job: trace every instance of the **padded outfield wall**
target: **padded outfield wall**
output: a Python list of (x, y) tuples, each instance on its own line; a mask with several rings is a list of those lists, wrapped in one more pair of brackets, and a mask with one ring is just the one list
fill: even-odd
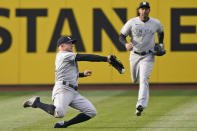
[[(0, 0), (0, 84), (54, 84), (54, 64), (55, 56), (57, 51), (56, 46), (56, 41), (59, 36), (66, 34), (74, 37), (79, 41), (75, 49), (75, 52), (84, 53), (91, 53), (105, 56), (109, 54), (113, 54), (118, 56), (125, 66), (126, 70), (126, 73), (121, 75), (106, 63), (79, 62), (80, 71), (87, 69), (93, 70), (93, 77), (81, 78), (80, 83), (85, 84), (95, 84), (100, 83), (104, 84), (109, 83), (130, 83), (129, 54), (119, 42), (118, 37), (120, 30), (125, 22), (130, 18), (136, 16), (136, 9), (141, 1), (133, 0)], [(150, 16), (157, 18), (160, 20), (164, 27), (165, 35), (164, 43), (167, 54), (162, 57), (156, 57), (156, 61), (154, 67), (150, 80), (153, 83), (197, 83), (197, 59), (197, 33), (196, 29), (197, 25), (197, 0), (147, 0), (150, 2), (151, 10)]]

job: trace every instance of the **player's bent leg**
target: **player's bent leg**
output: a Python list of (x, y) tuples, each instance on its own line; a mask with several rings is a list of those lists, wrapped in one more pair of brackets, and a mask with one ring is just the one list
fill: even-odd
[(78, 114), (76, 117), (75, 117), (72, 119), (68, 121), (64, 121), (62, 120), (58, 122), (54, 125), (54, 128), (66, 128), (71, 125), (83, 122), (88, 120), (92, 118), (91, 117), (83, 113)]
[(76, 116), (70, 120), (68, 121), (66, 121), (62, 120), (56, 123), (55, 122), (54, 128), (66, 128), (71, 125), (83, 122), (88, 120), (94, 117), (95, 115), (96, 117), (96, 110), (95, 110), (88, 111), (88, 114), (81, 113)]
[(95, 108), (91, 102), (89, 100), (82, 96), (78, 93), (75, 96), (75, 98), (70, 105), (72, 107), (75, 109), (76, 109), (82, 112), (82, 113), (79, 114), (72, 119), (66, 122), (67, 121), (61, 121), (57, 122), (54, 126), (54, 128), (65, 128), (71, 125), (83, 122), (88, 120), (94, 117), (97, 113)]
[(63, 118), (65, 115), (66, 114), (66, 110), (65, 109), (61, 107), (57, 107), (55, 110), (54, 115), (54, 117), (59, 118)]
[(54, 117), (59, 118), (61, 118), (65, 116), (66, 114), (66, 113), (68, 106), (71, 102), (74, 96), (72, 92), (73, 91), (65, 90), (67, 89), (63, 89), (62, 88), (61, 93), (56, 94), (53, 101), (54, 101), (54, 104), (56, 108), (55, 110)]
[(46, 104), (41, 102), (37, 104), (37, 107), (41, 109), (51, 115), (54, 116), (55, 109), (56, 107), (55, 106), (51, 104)]
[(91, 117), (91, 118), (95, 116), (96, 116), (97, 112), (95, 107), (94, 106), (89, 100), (78, 93), (78, 94), (75, 98), (70, 105), (72, 108), (76, 109), (85, 114)]
[(88, 116), (92, 117), (91, 118), (95, 117), (97, 113), (96, 109), (90, 111), (87, 113), (83, 113), (86, 114)]

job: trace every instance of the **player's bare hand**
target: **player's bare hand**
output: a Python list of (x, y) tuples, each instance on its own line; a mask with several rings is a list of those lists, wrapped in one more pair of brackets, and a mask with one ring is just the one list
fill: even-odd
[(88, 70), (85, 70), (84, 72), (84, 76), (91, 76), (92, 75), (92, 71)]
[(127, 51), (131, 51), (133, 49), (133, 45), (131, 43), (127, 43), (126, 42), (125, 47), (127, 50)]

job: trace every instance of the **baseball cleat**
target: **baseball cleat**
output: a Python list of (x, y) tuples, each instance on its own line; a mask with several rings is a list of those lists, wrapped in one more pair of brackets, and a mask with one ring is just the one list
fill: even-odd
[(55, 122), (54, 128), (67, 128), (67, 126), (66, 121), (62, 120), (60, 121), (56, 123)]
[(36, 104), (40, 102), (40, 97), (39, 96), (35, 96), (31, 98), (24, 102), (23, 107), (26, 108), (28, 107), (37, 108)]
[(141, 116), (141, 112), (143, 111), (143, 108), (140, 104), (136, 109), (136, 114), (137, 116)]

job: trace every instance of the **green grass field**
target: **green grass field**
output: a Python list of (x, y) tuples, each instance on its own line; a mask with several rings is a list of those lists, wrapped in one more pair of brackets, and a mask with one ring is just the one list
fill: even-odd
[[(80, 91), (81, 94), (90, 100), (94, 104), (97, 109), (98, 113), (96, 117), (86, 122), (71, 126), (65, 129), (53, 129), (53, 124), (61, 119), (57, 118), (54, 118), (43, 111), (39, 109), (35, 109), (31, 108), (25, 109), (22, 106), (23, 102), (28, 98), (32, 96), (37, 95), (41, 96), (41, 101), (48, 103), (52, 103), (51, 98), (51, 91), (0, 91), (0, 130), (3, 131), (15, 130), (18, 131), (51, 131), (57, 130), (82, 131), (197, 131), (197, 90), (150, 90), (150, 100), (148, 108), (143, 112), (143, 116), (139, 117), (135, 116), (135, 106), (137, 99), (137, 90), (97, 90), (99, 91), (91, 90)], [(66, 115), (63, 119), (66, 120), (70, 119), (79, 112), (70, 108), (69, 109)]]

